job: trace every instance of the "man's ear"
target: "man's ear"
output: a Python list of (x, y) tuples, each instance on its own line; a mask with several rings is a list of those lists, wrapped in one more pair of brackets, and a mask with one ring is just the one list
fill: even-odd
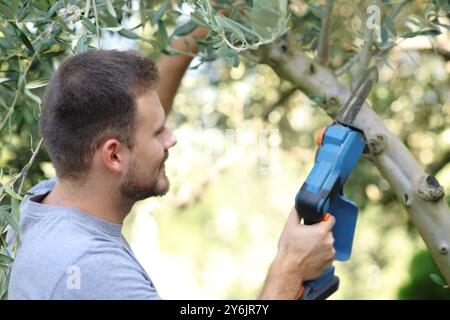
[(100, 148), (101, 158), (106, 168), (117, 174), (121, 174), (124, 172), (127, 159), (128, 155), (128, 151), (126, 147), (116, 139), (107, 139)]

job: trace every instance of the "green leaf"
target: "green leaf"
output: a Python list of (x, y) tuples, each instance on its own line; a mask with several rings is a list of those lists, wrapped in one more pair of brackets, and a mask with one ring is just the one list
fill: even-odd
[(326, 97), (322, 95), (309, 95), (308, 98), (314, 102), (318, 104), (324, 104), (326, 101)]
[(34, 49), (31, 43), (25, 33), (21, 30), (17, 28), (20, 34), (20, 37), (22, 41), (25, 45), (30, 51), (34, 52)]
[(87, 51), (87, 36), (85, 32), (84, 32), (80, 38), (79, 38), (75, 47), (75, 53), (79, 53)]
[[(3, 97), (1, 95), (0, 97), (0, 105), (4, 107), (6, 109), (8, 109), (8, 107)], [(1, 182), (1, 178), (0, 176), (0, 180)]]
[(42, 103), (41, 98), (38, 96), (34, 94), (29, 90), (26, 88), (25, 87), (24, 93), (30, 98), (34, 101), (40, 106)]
[(13, 215), (17, 220), (18, 221), (20, 221), (20, 207), (19, 202), (16, 198), (12, 197), (11, 200), (11, 212)]
[(14, 260), (13, 258), (6, 255), (0, 253), (0, 264), (8, 265), (12, 263)]
[[(6, 277), (7, 272), (8, 268), (6, 266), (0, 265), (1, 266), (0, 271), (0, 299), (4, 300), (3, 299), (3, 297), (4, 297), (7, 290)], [(5, 269), (5, 271), (2, 270)]]
[[(308, 6), (309, 11), (315, 16), (319, 18), (321, 18), (323, 15), (324, 11), (324, 7), (318, 5), (312, 4)], [(359, 15), (362, 20), (364, 19), (364, 15), (358, 7), (359, 6), (355, 6), (356, 13)]]
[[(10, 268), (11, 267), (5, 264), (1, 264), (0, 262), (0, 272), (8, 272), (8, 271)], [(2, 287), (0, 284), (0, 292), (2, 288)], [(1, 278), (1, 274), (0, 276)]]
[(0, 215), (2, 215), (2, 216), (13, 229), (16, 233), (16, 234), (20, 236), (21, 233), (19, 224), (15, 217), (11, 215), (8, 211), (2, 208), (0, 208)]
[(198, 12), (194, 11), (195, 12), (191, 12), (190, 16), (193, 21), (198, 25), (207, 28), (209, 28), (209, 26), (208, 24), (202, 15)]
[(221, 28), (232, 32), (236, 34), (241, 40), (245, 40), (245, 36), (241, 29), (241, 25), (234, 23), (234, 21), (223, 16), (215, 16), (216, 21)]
[(14, 18), (13, 14), (9, 8), (9, 7), (4, 4), (0, 2), (0, 13), (7, 19), (13, 20)]
[(432, 36), (436, 36), (441, 34), (442, 33), (440, 30), (436, 29), (433, 29), (429, 28), (431, 29), (418, 30), (420, 31), (412, 32), (408, 32), (402, 35), (401, 37), (406, 38), (412, 38), (421, 35)]
[(135, 30), (143, 26), (143, 25), (144, 24), (140, 23), (135, 26), (129, 29), (130, 30)]
[(216, 52), (218, 56), (227, 57), (234, 57), (237, 53), (232, 49), (224, 45), (222, 45), (222, 46), (218, 48)]
[(179, 36), (184, 36), (190, 33), (198, 27), (197, 23), (192, 20), (190, 20), (190, 21), (180, 26), (175, 29), (172, 35), (172, 37)]
[(385, 19), (385, 23), (387, 28), (394, 37), (397, 37), (397, 32), (395, 23), (392, 17), (393, 16), (387, 15)]
[(385, 26), (381, 26), (381, 42), (383, 46), (387, 43), (388, 39), (388, 35), (387, 30)]
[(170, 41), (165, 27), (163, 22), (161, 21), (159, 21), (158, 24), (158, 30), (159, 36), (160, 36), (163, 43), (163, 46), (164, 48), (167, 47)]
[(117, 17), (117, 15), (113, 5), (112, 6), (111, 0), (105, 0), (108, 12), (115, 18)]
[(31, 0), (28, 0), (21, 6), (18, 13), (17, 18), (18, 21), (21, 21), (28, 15), (29, 11), (29, 7), (31, 4)]
[(120, 34), (125, 37), (131, 39), (139, 39), (140, 37), (138, 35), (131, 31), (126, 29), (122, 29), (124, 30), (120, 30), (119, 33)]
[(438, 275), (434, 274), (430, 274), (430, 277), (433, 282), (440, 286), (446, 286), (446, 285), (442, 279)]
[(22, 197), (13, 191), (9, 185), (5, 185), (4, 184), (3, 189), (6, 193), (12, 197), (17, 199), (18, 200), (22, 200)]
[(5, 49), (13, 49), (14, 47), (14, 45), (9, 41), (8, 41), (4, 38), (0, 38), (0, 47), (3, 47)]
[(277, 16), (272, 13), (271, 11), (263, 9), (254, 9), (249, 12), (248, 16), (250, 20), (251, 25), (254, 30), (264, 38), (270, 37), (271, 33), (270, 27), (276, 27), (278, 20)]
[(151, 24), (153, 25), (159, 22), (163, 16), (168, 7), (169, 3), (169, 0), (164, 0), (161, 6), (157, 11), (152, 17), (151, 20)]
[(234, 56), (224, 57), (225, 61), (230, 65), (233, 67), (238, 67), (240, 62), (239, 55), (236, 53)]
[(58, 17), (54, 17), (53, 20), (62, 30), (69, 34), (73, 32), (67, 25), (64, 20), (57, 16)]
[(62, 54), (65, 52), (65, 48), (64, 48), (59, 45), (52, 45), (49, 47), (44, 49), (46, 49), (47, 50), (40, 52), (41, 56), (52, 57), (54, 57)]
[(64, 7), (64, 2), (62, 1), (58, 1), (54, 3), (48, 11), (48, 12), (46, 16), (47, 19), (53, 17), (58, 11)]
[(34, 89), (42, 87), (47, 85), (49, 80), (48, 78), (44, 78), (44, 79), (37, 80), (30, 82), (27, 83), (25, 87), (27, 89)]
[(440, 22), (438, 17), (434, 18), (431, 22), (438, 25), (443, 27), (447, 29), (448, 30), (450, 30), (450, 25), (444, 24)]
[(95, 34), (97, 32), (97, 28), (96, 27), (88, 18), (84, 17), (82, 17), (82, 23), (91, 33)]
[(267, 25), (270, 26), (275, 26), (277, 25), (280, 18), (281, 17), (279, 12), (271, 8), (266, 8), (263, 7), (259, 8), (253, 8), (250, 12), (254, 15), (259, 15), (263, 22), (265, 20)]
[(425, 26), (426, 24), (420, 17), (416, 16), (411, 16), (406, 19), (405, 22), (410, 23), (417, 26), (417, 27), (421, 28)]
[(440, 0), (439, 6), (440, 6), (442, 10), (447, 11), (449, 11), (450, 7), (450, 1), (448, 0)]
[(100, 29), (104, 31), (105, 31), (117, 32), (122, 30), (126, 27), (122, 26), (118, 26), (116, 27), (101, 27)]
[(215, 16), (220, 22), (224, 24), (238, 34), (243, 36), (242, 31), (240, 30), (242, 30), (256, 37), (260, 37), (257, 33), (241, 24), (224, 16), (220, 15)]

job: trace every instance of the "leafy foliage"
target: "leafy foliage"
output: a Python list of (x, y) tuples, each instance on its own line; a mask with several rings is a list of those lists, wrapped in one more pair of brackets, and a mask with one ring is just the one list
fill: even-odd
[(435, 264), (429, 252), (424, 250), (417, 253), (412, 260), (408, 271), (410, 274), (410, 281), (401, 288), (399, 292), (399, 298), (404, 299), (450, 299), (450, 291), (443, 281)]
[[(49, 161), (42, 145), (37, 125), (42, 101), (41, 97), (49, 78), (60, 61), (71, 55), (104, 46), (103, 39), (108, 36), (133, 41), (154, 58), (161, 54), (175, 55), (192, 53), (174, 51), (169, 46), (171, 39), (188, 35), (199, 27), (207, 28), (209, 34), (203, 39), (196, 39), (200, 50), (198, 57), (200, 64), (212, 61), (230, 74), (229, 66), (234, 66), (234, 77), (223, 78), (214, 71), (209, 71), (210, 82), (217, 86), (231, 84), (243, 67), (247, 72), (239, 77), (253, 80), (259, 68), (240, 60), (240, 53), (247, 50), (257, 54), (267, 44), (283, 36), (289, 31), (299, 48), (313, 54), (317, 50), (324, 7), (315, 1), (219, 0), (214, 3), (204, 0), (155, 1), (99, 0), (38, 0), (34, 1), (0, 0), (0, 227), (0, 296), (6, 297), (8, 271), (18, 242), (6, 245), (6, 232), (13, 229), (20, 238), (19, 218), (20, 214), (19, 203), (27, 187), (44, 178), (44, 164)], [(387, 2), (383, 5), (379, 36), (366, 46), (370, 61), (390, 66), (389, 53), (404, 39), (422, 36), (436, 36), (449, 28), (449, 0), (444, 0), (405, 2), (398, 5), (407, 7), (404, 14), (399, 11), (396, 3)], [(398, 134), (418, 157), (423, 151), (408, 138), (413, 134), (412, 129), (435, 135), (445, 130), (446, 122), (435, 120), (425, 98), (417, 101), (405, 94), (417, 80), (408, 73), (396, 88), (376, 88), (371, 97), (374, 105), (385, 105), (378, 111), (387, 119), (391, 118), (399, 123)], [(313, 126), (298, 130), (290, 119), (295, 106), (282, 96), (294, 93), (292, 84), (275, 80), (266, 70), (264, 74), (273, 83), (262, 90), (255, 88), (242, 111), (247, 119), (264, 120), (267, 125), (280, 127), (284, 149), (291, 150), (300, 145), (304, 148), (312, 148)], [(366, 33), (364, 24), (367, 17), (363, 3), (344, 2), (336, 3), (332, 21), (330, 49), (331, 67), (349, 84), (357, 77)], [(383, 184), (383, 179), (365, 162), (358, 174), (361, 179), (348, 187), (358, 191), (362, 186)], [(435, 105), (445, 105), (444, 92), (448, 85), (437, 81), (433, 86), (423, 85), (426, 95), (437, 96)], [(239, 124), (231, 112), (221, 109), (213, 112), (217, 120), (216, 125), (222, 129)], [(175, 111), (175, 117), (194, 122), (199, 114), (191, 115), (188, 109), (182, 114)], [(388, 207), (393, 203), (386, 186), (379, 202)], [(359, 201), (364, 209), (370, 197), (362, 192)], [(403, 119), (412, 113), (416, 119), (413, 127)], [(324, 97), (310, 95), (311, 101), (323, 104)], [(392, 111), (388, 106), (397, 102), (398, 111)], [(415, 105), (412, 110), (400, 106), (408, 103)], [(435, 112), (446, 114), (443, 107)], [(228, 66), (219, 65), (224, 60)]]
[(225, 58), (231, 65), (236, 66), (240, 63), (238, 53), (251, 49), (256, 49), (260, 46), (271, 42), (283, 35), (287, 30), (287, 25), (289, 17), (287, 7), (287, 1), (273, 1), (267, 0), (255, 1), (251, 7), (241, 4), (237, 4), (230, 13), (228, 17), (217, 13), (208, 0), (191, 0), (190, 3), (194, 10), (191, 14), (191, 20), (200, 26), (210, 30), (209, 34), (201, 43), (204, 47), (216, 49), (216, 54)]

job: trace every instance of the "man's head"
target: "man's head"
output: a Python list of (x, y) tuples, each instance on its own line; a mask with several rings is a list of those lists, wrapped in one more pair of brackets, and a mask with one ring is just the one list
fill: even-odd
[(153, 62), (134, 52), (96, 50), (69, 57), (60, 65), (50, 81), (45, 93), (40, 123), (40, 130), (59, 179), (66, 179), (77, 182), (82, 182), (93, 177), (109, 184), (108, 188), (116, 188), (124, 197), (136, 201), (152, 196), (165, 194), (170, 186), (164, 170), (164, 162), (168, 155), (168, 149), (174, 145), (176, 141), (171, 131), (165, 127), (165, 115), (156, 90), (158, 71)]

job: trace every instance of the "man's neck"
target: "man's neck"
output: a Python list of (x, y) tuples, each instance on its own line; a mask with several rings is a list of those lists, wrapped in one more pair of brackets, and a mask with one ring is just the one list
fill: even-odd
[(63, 181), (57, 179), (54, 189), (40, 202), (47, 205), (60, 206), (74, 208), (101, 219), (118, 224), (122, 224), (125, 218), (128, 214), (135, 202), (123, 200), (120, 194), (116, 194), (113, 190), (107, 190), (88, 183), (84, 182), (82, 186), (73, 182)]

